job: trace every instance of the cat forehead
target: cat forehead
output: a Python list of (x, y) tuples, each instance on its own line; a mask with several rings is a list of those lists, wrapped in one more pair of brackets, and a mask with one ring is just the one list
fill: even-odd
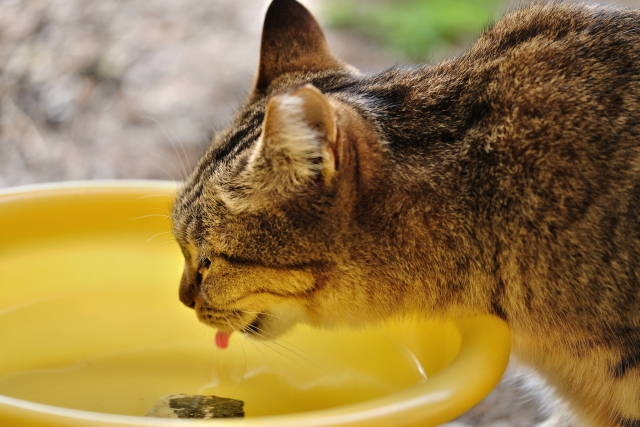
[(213, 138), (211, 145), (201, 162), (216, 166), (231, 163), (238, 158), (238, 155), (242, 153), (251, 146), (260, 136), (265, 113), (266, 100), (251, 108), (239, 113), (229, 126)]
[(173, 206), (173, 233), (181, 244), (194, 244), (198, 246), (207, 240), (206, 236), (224, 211), (224, 205), (219, 196), (220, 189), (224, 187), (245, 168), (253, 147), (257, 144), (261, 133), (260, 127), (252, 126), (249, 122), (244, 129), (237, 129), (215, 141), (178, 193)]
[(186, 182), (174, 203), (174, 216), (181, 219), (182, 225), (177, 224), (176, 233), (186, 233), (186, 227), (192, 222), (199, 222), (203, 224), (191, 233), (196, 234), (198, 228), (207, 228), (198, 217), (206, 212), (209, 219), (220, 212), (222, 202), (220, 189), (233, 190), (229, 183), (246, 169), (250, 158), (261, 138), (267, 102), (274, 96), (290, 93), (303, 83), (309, 81), (324, 93), (342, 101), (343, 95), (349, 96), (351, 103), (363, 90), (365, 79), (358, 79), (342, 74), (316, 73), (312, 75), (292, 76), (278, 88), (265, 97), (258, 99), (242, 108), (228, 126), (214, 137), (211, 144)]

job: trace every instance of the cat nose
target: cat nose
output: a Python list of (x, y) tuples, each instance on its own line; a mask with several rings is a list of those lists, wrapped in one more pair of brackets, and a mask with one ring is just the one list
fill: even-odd
[(194, 308), (196, 299), (199, 294), (199, 283), (197, 283), (197, 274), (192, 274), (189, 268), (185, 265), (180, 283), (179, 290), (179, 298), (181, 302), (185, 305), (190, 308)]

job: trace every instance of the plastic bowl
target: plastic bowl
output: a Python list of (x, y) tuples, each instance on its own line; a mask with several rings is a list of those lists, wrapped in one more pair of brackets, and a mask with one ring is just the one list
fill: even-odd
[[(497, 384), (508, 363), (511, 334), (500, 319), (484, 317), (448, 321), (422, 320), (409, 316), (403, 321), (357, 331), (325, 331), (299, 326), (279, 340), (261, 343), (233, 334), (229, 349), (216, 350), (213, 331), (198, 323), (192, 311), (178, 302), (177, 287), (182, 267), (182, 255), (170, 235), (168, 215), (176, 183), (137, 181), (112, 181), (40, 185), (3, 190), (0, 199), (0, 426), (171, 426), (194, 425), (277, 426), (434, 426), (459, 416), (480, 401)], [(211, 394), (245, 400), (245, 419), (204, 421), (145, 418), (144, 414), (160, 396), (178, 393)]]

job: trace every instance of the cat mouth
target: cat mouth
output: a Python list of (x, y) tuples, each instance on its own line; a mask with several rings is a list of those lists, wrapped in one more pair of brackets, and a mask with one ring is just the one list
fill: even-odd
[[(259, 313), (253, 320), (251, 323), (245, 324), (247, 325), (238, 331), (242, 333), (246, 336), (249, 336), (259, 338), (265, 338), (263, 334), (265, 332), (262, 324), (263, 320), (264, 313)], [(230, 331), (218, 328), (215, 338), (215, 343), (218, 348), (224, 349), (228, 347), (230, 337), (233, 332), (233, 330)]]
[(251, 323), (249, 323), (241, 329), (241, 332), (246, 335), (252, 336), (256, 336), (262, 338), (267, 338), (263, 335), (265, 331), (263, 325), (263, 321), (266, 313), (260, 312), (256, 316)]

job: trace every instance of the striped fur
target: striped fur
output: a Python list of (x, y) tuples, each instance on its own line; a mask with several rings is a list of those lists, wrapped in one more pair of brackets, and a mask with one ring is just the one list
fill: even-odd
[[(217, 136), (176, 199), (173, 214), (174, 233), (185, 254), (185, 270), (181, 283), (181, 300), (194, 308), (201, 321), (226, 331), (241, 330), (260, 338), (276, 336), (298, 321), (324, 327), (336, 324), (362, 325), (415, 310), (429, 316), (460, 316), (491, 313), (504, 319), (512, 328), (514, 357), (537, 370), (565, 401), (583, 427), (639, 426), (640, 414), (640, 12), (563, 3), (538, 4), (510, 13), (488, 28), (466, 54), (437, 64), (411, 68), (392, 68), (376, 75), (363, 75), (332, 56), (316, 20), (294, 0), (274, 0), (265, 19), (259, 72), (254, 89), (227, 129)], [(305, 104), (294, 94), (305, 85), (313, 85), (321, 96), (316, 104)], [(311, 116), (335, 119), (334, 134)], [(278, 123), (269, 143), (277, 150), (266, 150), (269, 123)]]

